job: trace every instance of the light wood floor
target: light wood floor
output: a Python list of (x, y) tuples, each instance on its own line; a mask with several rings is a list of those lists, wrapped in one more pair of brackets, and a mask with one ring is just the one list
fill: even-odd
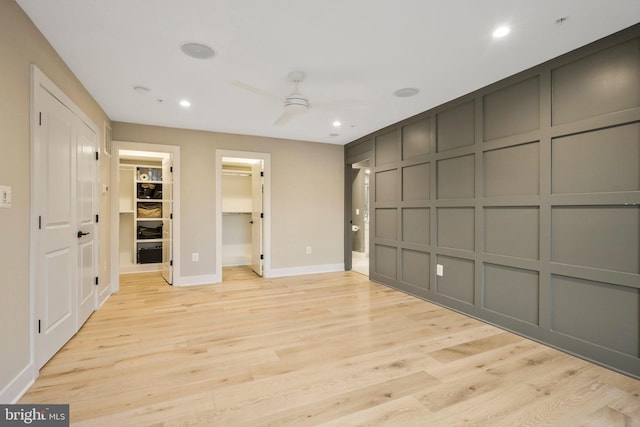
[(309, 425), (340, 426), (386, 425), (401, 426), (640, 426), (640, 382), (370, 281), (360, 274), (349, 272), (264, 280), (240, 270), (224, 272), (230, 280), (218, 285), (185, 288), (169, 287), (155, 274), (123, 275), (120, 291), (90, 318), (78, 334), (43, 368), (33, 388), (21, 399), (21, 403), (69, 403), (73, 426), (305, 426)]

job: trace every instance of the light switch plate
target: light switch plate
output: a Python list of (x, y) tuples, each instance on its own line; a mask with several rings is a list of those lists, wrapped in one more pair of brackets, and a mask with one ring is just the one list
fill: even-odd
[(0, 186), (0, 208), (11, 208), (12, 204), (12, 196), (11, 187), (2, 185), (4, 186)]
[(439, 264), (437, 264), (436, 267), (436, 272), (437, 276), (443, 276), (443, 265)]

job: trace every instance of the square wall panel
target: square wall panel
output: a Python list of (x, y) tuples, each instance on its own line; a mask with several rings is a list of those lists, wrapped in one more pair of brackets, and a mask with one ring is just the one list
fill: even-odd
[(475, 141), (475, 102), (472, 101), (437, 114), (437, 151), (442, 152), (466, 146), (473, 145)]
[(430, 196), (430, 162), (402, 168), (402, 200), (407, 201), (428, 200)]
[(485, 207), (484, 212), (484, 252), (493, 254), (537, 260), (539, 259), (539, 207)]
[(629, 41), (578, 60), (553, 70), (552, 75), (552, 120), (554, 125), (566, 123), (640, 106), (640, 39), (636, 38)]
[(374, 271), (378, 274), (394, 280), (397, 279), (397, 248), (383, 245), (375, 245), (375, 266)]
[(552, 208), (552, 261), (561, 263), (636, 274), (640, 273), (640, 208), (636, 206), (570, 206)]
[(402, 208), (402, 240), (405, 242), (423, 244), (427, 245), (430, 244), (430, 208)]
[(529, 323), (537, 325), (539, 316), (539, 272), (492, 264), (484, 264), (483, 308)]
[(474, 304), (474, 261), (453, 257), (437, 255), (437, 264), (442, 265), (443, 272), (443, 276), (436, 276), (437, 289), (437, 293), (470, 304)]
[(396, 169), (375, 173), (375, 202), (381, 202), (398, 201), (398, 183), (397, 181), (398, 172)]
[(437, 198), (442, 199), (471, 198), (475, 197), (475, 155), (468, 155), (437, 161)]
[(397, 209), (393, 208), (379, 208), (375, 210), (375, 237), (383, 239), (397, 240)]
[(486, 196), (533, 195), (539, 194), (539, 143), (535, 142), (484, 152), (483, 158), (484, 191)]
[(552, 329), (563, 334), (576, 338), (635, 357), (640, 357), (639, 327), (640, 323), (640, 289), (620, 286), (575, 278), (560, 276), (552, 276), (551, 286), (552, 298)]
[(516, 135), (539, 129), (539, 112), (540, 108), (539, 97), (539, 79), (537, 76), (484, 96), (484, 141)]
[(402, 281), (407, 283), (424, 289), (428, 289), (429, 279), (429, 267), (430, 263), (429, 258), (429, 253), (405, 249), (402, 249)]
[(439, 247), (458, 249), (473, 251), (475, 247), (475, 220), (475, 209), (471, 207), (465, 207), (457, 208), (437, 208), (437, 243)]
[(402, 128), (402, 157), (404, 160), (431, 153), (430, 118), (427, 117), (416, 122), (407, 125)]
[(558, 138), (552, 139), (552, 190), (553, 194), (574, 193), (585, 193), (631, 191), (640, 191), (640, 123), (635, 123), (627, 125), (594, 131)]
[(398, 161), (398, 130), (394, 130), (390, 132), (376, 137), (375, 140), (375, 164), (376, 166), (392, 164)]

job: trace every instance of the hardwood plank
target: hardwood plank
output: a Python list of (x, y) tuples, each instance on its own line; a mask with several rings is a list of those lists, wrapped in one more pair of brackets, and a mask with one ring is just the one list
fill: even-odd
[(457, 313), (372, 282), (360, 274), (348, 272), (270, 279), (257, 278), (240, 269), (227, 273), (223, 284), (183, 288), (167, 286), (158, 274), (135, 274), (122, 276), (120, 293), (114, 295), (93, 315), (76, 335), (40, 372), (40, 376), (19, 403), (69, 403), (72, 424), (81, 426), (276, 425), (404, 425), (411, 426), (614, 425), (635, 426), (640, 423), (640, 382)]

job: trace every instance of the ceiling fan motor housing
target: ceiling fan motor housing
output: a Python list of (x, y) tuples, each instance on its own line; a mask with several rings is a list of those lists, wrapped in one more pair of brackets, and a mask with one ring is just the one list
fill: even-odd
[(305, 110), (309, 107), (309, 103), (307, 98), (300, 94), (295, 92), (285, 98), (284, 103), (284, 107), (288, 110)]

